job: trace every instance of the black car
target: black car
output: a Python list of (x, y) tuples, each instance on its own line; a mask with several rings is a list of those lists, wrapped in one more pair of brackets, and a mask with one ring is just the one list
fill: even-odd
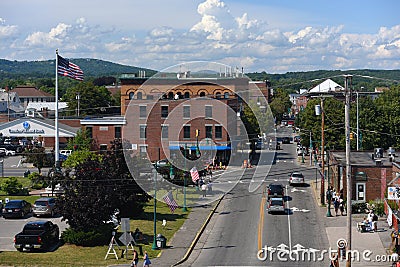
[(271, 183), (268, 187), (268, 192), (267, 190), (268, 198), (269, 200), (272, 197), (276, 198), (280, 197), (283, 198), (284, 196), (284, 186), (282, 184), (278, 183)]
[(24, 200), (11, 200), (7, 203), (6, 203), (3, 209), (3, 213), (2, 214), (4, 218), (23, 218), (28, 214), (32, 212), (32, 205), (28, 202)]

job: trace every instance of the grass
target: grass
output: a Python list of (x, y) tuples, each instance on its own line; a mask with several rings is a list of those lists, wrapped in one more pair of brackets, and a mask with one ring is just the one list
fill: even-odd
[[(104, 259), (108, 250), (108, 246), (88, 247), (81, 247), (65, 244), (53, 252), (39, 253), (31, 253), (12, 251), (0, 252), (0, 266), (30, 266), (28, 267), (38, 266), (42, 267), (47, 266), (59, 267), (64, 266), (107, 266), (115, 264), (126, 264), (130, 262), (124, 258), (120, 258), (122, 252), (117, 246), (115, 249), (120, 259), (116, 260), (114, 255), (108, 255), (107, 260)], [(157, 202), (157, 212), (156, 216), (157, 220), (156, 224), (157, 232), (163, 234), (167, 239), (167, 243), (182, 225), (187, 217), (188, 213), (183, 213), (180, 207), (172, 214), (167, 205), (162, 202)], [(144, 213), (138, 216), (134, 219), (130, 220), (130, 229), (133, 233), (137, 227), (148, 241), (144, 243), (139, 243), (142, 247), (142, 251), (146, 250), (151, 258), (157, 257), (161, 250), (152, 250), (153, 235), (154, 227), (153, 221), (154, 207), (154, 202), (151, 200), (145, 207)], [(162, 223), (163, 219), (167, 220), (167, 225), (163, 228)], [(128, 250), (128, 259), (132, 259), (132, 252)], [(125, 248), (120, 245), (121, 250)], [(138, 247), (134, 248), (139, 252)], [(29, 197), (21, 197), (25, 199)]]

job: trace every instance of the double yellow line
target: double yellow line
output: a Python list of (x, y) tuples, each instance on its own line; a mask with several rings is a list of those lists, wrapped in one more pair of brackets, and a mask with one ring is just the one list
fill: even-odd
[(264, 224), (265, 204), (266, 200), (265, 191), (266, 187), (264, 187), (260, 204), (260, 209), (259, 213), (260, 215), (258, 225), (258, 251), (261, 250), (262, 246), (263, 246), (262, 241), (263, 228)]

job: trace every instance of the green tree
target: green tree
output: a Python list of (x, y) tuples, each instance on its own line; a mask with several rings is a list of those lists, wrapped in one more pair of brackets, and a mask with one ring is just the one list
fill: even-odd
[(93, 140), (89, 137), (89, 133), (84, 129), (81, 129), (77, 131), (76, 136), (72, 139), (68, 140), (67, 149), (75, 151), (79, 150), (88, 151), (91, 149), (91, 145)]
[(291, 108), (292, 104), (290, 100), (289, 95), (285, 90), (279, 88), (275, 90), (272, 102), (270, 103), (270, 107), (273, 115), (279, 123), (282, 119), (284, 115), (288, 113), (288, 109)]
[(79, 92), (80, 98), (79, 105), (80, 103), (79, 111), (80, 115), (90, 115), (102, 113), (106, 113), (108, 107), (112, 106), (113, 102), (111, 94), (104, 86), (96, 86), (91, 82), (79, 82), (76, 86), (68, 88), (66, 92), (62, 99), (68, 103), (69, 111), (70, 114), (76, 114), (78, 102), (76, 98)]
[[(121, 212), (121, 216), (133, 216), (135, 212), (141, 210), (142, 206), (149, 198), (137, 184), (129, 172), (125, 161), (121, 142), (115, 141), (112, 145), (112, 149), (104, 154), (101, 160), (94, 158), (89, 158), (75, 167), (74, 177), (64, 177), (60, 180), (65, 188), (65, 194), (58, 199), (58, 207), (64, 219), (67, 220), (71, 228), (75, 230), (87, 232), (102, 226), (104, 222), (109, 220), (111, 215), (118, 208)], [(75, 153), (88, 153), (84, 151)]]
[(54, 158), (49, 154), (45, 152), (45, 148), (43, 147), (34, 147), (25, 150), (22, 155), (23, 155), (23, 162), (26, 163), (33, 163), (33, 167), (34, 166), (38, 169), (38, 173), (41, 174), (41, 171), (43, 167), (48, 167), (54, 165)]

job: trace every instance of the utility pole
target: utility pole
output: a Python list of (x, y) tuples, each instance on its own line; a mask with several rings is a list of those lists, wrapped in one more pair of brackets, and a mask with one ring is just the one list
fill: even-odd
[(324, 196), (325, 188), (325, 184), (324, 186), (325, 180), (325, 172), (324, 167), (325, 169), (324, 160), (324, 109), (323, 102), (324, 104), (324, 99), (325, 98), (321, 97), (321, 167), (322, 171), (321, 184), (321, 205), (324, 205), (325, 203), (325, 194)]
[(352, 231), (351, 233), (352, 225), (352, 210), (351, 206), (352, 194), (351, 168), (350, 161), (350, 96), (349, 81), (351, 85), (352, 75), (345, 75), (345, 125), (346, 157), (346, 172), (347, 194), (347, 198), (346, 202), (347, 206), (346, 213), (347, 211), (347, 246), (346, 251), (347, 261), (346, 267), (351, 267), (352, 260), (350, 257), (351, 253), (347, 253), (351, 250), (352, 236)]

